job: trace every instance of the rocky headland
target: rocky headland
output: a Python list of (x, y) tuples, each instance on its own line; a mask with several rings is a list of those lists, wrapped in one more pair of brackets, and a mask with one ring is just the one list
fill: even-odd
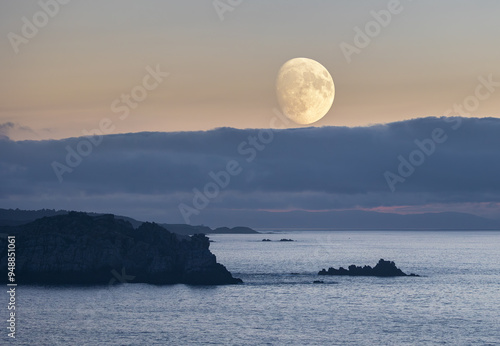
[[(157, 224), (145, 222), (135, 229), (131, 223), (116, 218), (112, 215), (90, 216), (85, 213), (71, 212), (64, 215), (45, 217), (23, 225), (0, 227), (0, 233), (15, 237), (15, 282), (19, 284), (107, 284), (117, 282), (164, 284), (180, 283), (198, 285), (217, 285), (242, 283), (240, 279), (236, 278), (221, 264), (217, 263), (216, 258), (209, 250), (209, 240), (204, 234), (196, 234), (190, 237), (174, 234)], [(0, 281), (7, 282), (7, 236), (0, 238)]]

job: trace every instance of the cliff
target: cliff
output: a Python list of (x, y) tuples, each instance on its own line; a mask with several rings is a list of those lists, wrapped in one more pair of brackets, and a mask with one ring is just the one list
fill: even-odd
[[(179, 236), (154, 223), (144, 223), (136, 229), (127, 221), (116, 219), (113, 215), (91, 216), (84, 213), (71, 212), (66, 215), (46, 217), (24, 225), (0, 228), (0, 233), (11, 235), (15, 235), (16, 245), (16, 283), (21, 284), (37, 283), (42, 284), (106, 284), (114, 282), (128, 282), (160, 284), (172, 284), (177, 283), (211, 285), (241, 283), (240, 279), (234, 278), (224, 266), (216, 262), (216, 257), (209, 250), (209, 239), (201, 234), (190, 236)], [(0, 281), (7, 282), (7, 238), (0, 238)]]

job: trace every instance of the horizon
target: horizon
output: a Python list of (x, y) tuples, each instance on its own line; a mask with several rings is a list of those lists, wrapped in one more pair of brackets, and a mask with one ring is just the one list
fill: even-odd
[[(347, 221), (348, 225), (323, 227), (317, 226), (309, 227), (304, 225), (295, 227), (288, 225), (276, 225), (272, 227), (264, 227), (264, 225), (252, 226), (245, 224), (237, 223), (228, 225), (223, 222), (218, 224), (194, 224), (190, 225), (143, 219), (132, 217), (129, 215), (120, 215), (103, 211), (83, 210), (49, 209), (25, 210), (17, 208), (0, 208), (0, 212), (3, 216), (0, 226), (16, 226), (32, 222), (44, 217), (55, 217), (72, 213), (81, 213), (91, 215), (112, 215), (116, 218), (126, 220), (130, 219), (135, 222), (148, 223), (156, 223), (174, 233), (178, 233), (178, 230), (169, 230), (167, 225), (176, 225), (192, 227), (208, 227), (214, 230), (220, 228), (227, 228), (231, 229), (240, 227), (247, 228), (258, 231), (264, 234), (268, 231), (271, 233), (277, 232), (332, 231), (387, 231), (462, 231), (466, 232), (475, 231), (496, 231), (500, 230), (500, 219), (492, 219), (461, 212), (442, 211), (432, 212), (426, 212), (406, 214), (360, 210), (345, 210), (329, 211), (341, 216), (349, 215), (349, 212), (358, 212), (356, 216), (383, 214), (391, 215), (425, 217), (418, 221), (422, 222), (417, 227), (413, 223), (416, 219), (400, 220), (404, 222), (404, 226), (387, 226), (386, 223), (395, 221), (390, 219), (382, 220), (382, 224), (376, 224), (366, 227), (353, 226), (353, 219)], [(429, 215), (444, 216), (466, 217), (465, 221), (470, 223), (465, 225), (463, 223), (464, 219), (455, 225), (449, 224), (445, 226), (439, 226), (438, 223), (447, 224), (446, 218), (439, 220), (437, 225), (435, 220), (426, 219)], [(301, 212), (300, 210), (291, 210), (282, 212), (287, 213)], [(484, 224), (484, 220), (495, 221), (495, 223)], [(15, 216), (15, 213), (22, 213), (24, 217)]]

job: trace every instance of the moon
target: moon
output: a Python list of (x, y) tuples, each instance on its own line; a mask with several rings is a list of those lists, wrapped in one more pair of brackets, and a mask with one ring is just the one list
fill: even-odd
[(296, 123), (302, 125), (311, 124), (323, 118), (330, 109), (333, 103), (335, 94), (335, 88), (333, 80), (330, 74), (326, 68), (315, 60), (304, 58), (294, 58), (283, 64), (278, 73), (276, 81), (276, 93), (279, 104), (283, 113), (290, 119)]

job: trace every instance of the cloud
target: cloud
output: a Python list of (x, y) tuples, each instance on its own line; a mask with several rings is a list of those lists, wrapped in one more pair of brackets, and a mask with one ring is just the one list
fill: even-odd
[(32, 129), (26, 126), (23, 126), (17, 123), (10, 122), (6, 122), (1, 124), (0, 125), (0, 139), (7, 139), (7, 140), (11, 138), (11, 134), (12, 132), (19, 133), (29, 133), (30, 135), (37, 134)]
[[(230, 177), (231, 181), (206, 209), (228, 210), (287, 209), (321, 210), (458, 203), (496, 203), (500, 201), (500, 135), (500, 120), (491, 118), (423, 118), (381, 125), (351, 128), (343, 127), (304, 128), (267, 131), (252, 129), (242, 130), (227, 128), (196, 132), (150, 133), (106, 135), (98, 146), (92, 146), (92, 150), (72, 172), (63, 174), (63, 182), (59, 182), (51, 164), (56, 161), (65, 166), (68, 147), (76, 151), (83, 138), (37, 141), (0, 141), (0, 206), (23, 208), (23, 203), (36, 207), (58, 207), (68, 208), (72, 205), (88, 210), (97, 206), (129, 213), (141, 209), (148, 214), (155, 210), (156, 215), (168, 215), (170, 219), (179, 217), (178, 203), (192, 203), (194, 189), (203, 190), (207, 183), (214, 182), (209, 174), (224, 171), (228, 162), (234, 160), (241, 168), (241, 173)], [(412, 174), (404, 177), (399, 173), (400, 157), (410, 162), (412, 153), (421, 149), (415, 142), (428, 143), (437, 129), (441, 129), (441, 139), (447, 137), (443, 143), (435, 143), (431, 155), (425, 154), (420, 165), (414, 165)], [(405, 180), (396, 182), (393, 193), (384, 175), (388, 171)], [(0, 125), (0, 129), (14, 127), (8, 124)], [(413, 153), (413, 159), (423, 158)]]
[(0, 124), (0, 139), (9, 139), (8, 134), (8, 133), (11, 129), (15, 127), (15, 124), (11, 122), (8, 122)]

